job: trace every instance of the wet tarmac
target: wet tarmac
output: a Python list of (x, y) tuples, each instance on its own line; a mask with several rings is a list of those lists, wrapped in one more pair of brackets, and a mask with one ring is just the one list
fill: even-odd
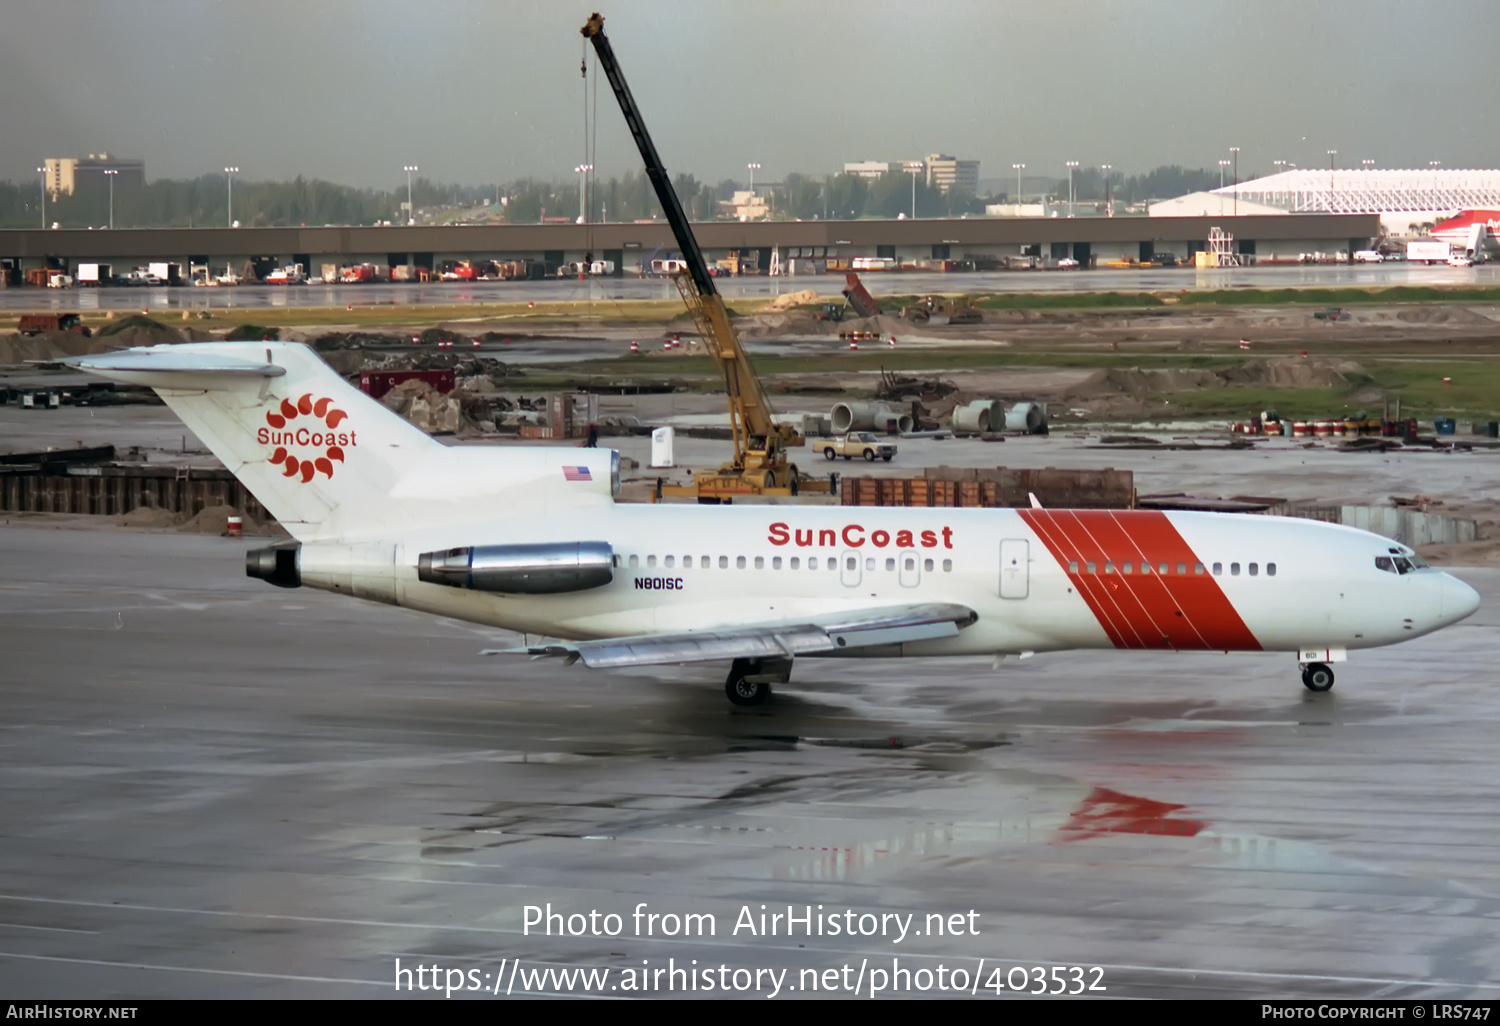
[[(0, 540), (0, 992), (19, 998), (393, 995), (396, 964), (462, 970), (458, 981), (492, 990), (580, 991), (528, 973), (582, 967), (612, 970), (596, 993), (620, 997), (626, 970), (706, 967), (736, 995), (768, 997), (772, 976), (738, 991), (735, 969), (785, 971), (781, 989), (901, 983), (935, 996), (940, 965), (988, 996), (993, 982), (1031, 988), (1031, 967), (1077, 966), (1109, 996), (1494, 997), (1500, 990), (1500, 849), (1497, 663), (1500, 571), (1460, 572), (1487, 600), (1471, 621), (1401, 646), (1353, 656), (1328, 695), (1305, 692), (1290, 657), (1086, 653), (1008, 662), (802, 662), (765, 708), (729, 708), (715, 667), (615, 674), (477, 656), (505, 633), (304, 590), (280, 591), (242, 577), (243, 541), (168, 534), (8, 527)], [(733, 931), (744, 907), (758, 918), (761, 905), (829, 916), (915, 914), (909, 936), (840, 936)], [(619, 936), (548, 936), (523, 929), (528, 904), (559, 912), (621, 916)], [(632, 912), (715, 915), (713, 937), (636, 936)]]
[[(312, 308), (494, 304), (518, 302), (596, 302), (649, 299), (678, 302), (680, 297), (670, 279), (622, 278), (512, 282), (289, 286), (250, 285), (222, 288), (167, 287), (150, 288), (0, 289), (0, 311), (15, 311), (190, 310)], [(1392, 263), (1373, 265), (1315, 265), (1267, 266), (1216, 270), (1173, 268), (965, 273), (865, 273), (864, 280), (877, 296), (889, 293), (1166, 291), (1247, 288), (1361, 287), (1494, 285), (1500, 282), (1500, 263), (1465, 268)], [(716, 285), (726, 299), (767, 298), (807, 289), (840, 302), (846, 275), (832, 274), (778, 278), (758, 276), (717, 280)]]

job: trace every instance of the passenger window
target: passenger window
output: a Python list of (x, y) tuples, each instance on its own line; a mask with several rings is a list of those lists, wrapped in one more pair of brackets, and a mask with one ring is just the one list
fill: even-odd
[(692, 556), (688, 555), (683, 557), (683, 562), (682, 564), (684, 568), (692, 568), (694, 564)]
[(1213, 575), (1218, 576), (1222, 575), (1223, 569), (1223, 565), (1219, 561), (1212, 564), (1212, 571)]
[(789, 569), (796, 570), (800, 568), (800, 561), (799, 557), (791, 557), (789, 561)]
[(742, 555), (737, 557), (736, 562), (737, 569), (745, 569), (747, 565), (747, 561), (745, 556)]
[(646, 563), (647, 567), (656, 567), (656, 555), (648, 555)]
[(1248, 564), (1248, 574), (1253, 577), (1258, 575), (1259, 568), (1257, 562), (1252, 562)]
[(1236, 562), (1232, 562), (1230, 565), (1230, 572), (1231, 576), (1238, 576), (1240, 573), (1240, 564)]
[(637, 568), (639, 564), (639, 556), (633, 554), (629, 556), (628, 564), (631, 569)]
[(1266, 575), (1272, 577), (1276, 576), (1276, 564), (1273, 562), (1266, 564)]
[(1133, 562), (1125, 562), (1122, 566), (1122, 573), (1128, 575), (1132, 574), (1133, 570)]
[(866, 559), (865, 566), (865, 571), (874, 571), (876, 568), (877, 562), (875, 558), (871, 557)]
[(934, 567), (934, 560), (930, 558), (924, 559), (924, 569), (927, 573), (933, 571)]
[(916, 561), (914, 557), (909, 556), (904, 558), (903, 568), (908, 571), (916, 570)]
[[(810, 570), (814, 570), (818, 569), (818, 557), (809, 557), (807, 561), (807, 568)], [(794, 560), (794, 568), (795, 566), (795, 558)]]
[(943, 572), (952, 572), (952, 559), (944, 559), (942, 566)]
[(896, 569), (895, 562), (896, 562), (894, 558), (886, 558), (885, 563), (885, 570), (890, 573)]
[(777, 556), (772, 558), (772, 569), (778, 570), (782, 568), (782, 557)]
[(1151, 564), (1143, 562), (1140, 567), (1140, 573), (1143, 575), (1150, 575), (1152, 571)]
[(1079, 570), (1079, 565), (1077, 561), (1070, 561), (1068, 565), (1068, 573), (1073, 574), (1077, 574)]
[(719, 568), (724, 569), (728, 569), (728, 557), (721, 555), (719, 558)]
[(846, 570), (853, 571), (857, 569), (857, 562), (856, 558), (851, 556), (846, 559)]
[(1205, 566), (1201, 563), (1194, 563), (1194, 571), (1195, 575), (1203, 575), (1205, 572)]
[(1104, 565), (1104, 572), (1107, 574), (1112, 574), (1116, 571), (1112, 561), (1106, 561)]
[(1187, 567), (1185, 563), (1177, 563), (1177, 575), (1182, 576), (1186, 575), (1187, 571)]
[(664, 557), (664, 565), (667, 569), (673, 567), (675, 562), (675, 557), (672, 555), (668, 555)]
[(1097, 571), (1097, 567), (1096, 562), (1090, 561), (1086, 563), (1086, 572), (1091, 575), (1095, 574)]
[(1169, 564), (1164, 562), (1159, 564), (1157, 572), (1161, 575), (1169, 575)]
[(764, 569), (764, 557), (760, 556), (756, 556), (754, 559), (754, 568), (758, 570)]

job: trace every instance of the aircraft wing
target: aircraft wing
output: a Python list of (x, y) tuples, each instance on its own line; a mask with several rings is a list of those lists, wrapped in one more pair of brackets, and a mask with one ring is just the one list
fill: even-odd
[(675, 633), (637, 635), (577, 642), (560, 641), (545, 645), (511, 649), (487, 650), (482, 654), (528, 654), (534, 657), (556, 656), (566, 658), (569, 663), (579, 660), (592, 669), (746, 658), (783, 658), (836, 653), (883, 645), (951, 637), (978, 619), (975, 611), (958, 604), (931, 603), (894, 606), (817, 616), (801, 621), (749, 624)]

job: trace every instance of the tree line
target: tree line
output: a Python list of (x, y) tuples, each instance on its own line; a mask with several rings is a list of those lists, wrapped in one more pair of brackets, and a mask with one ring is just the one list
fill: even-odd
[[(894, 173), (871, 179), (845, 174), (817, 176), (791, 172), (782, 181), (758, 184), (755, 192), (768, 202), (771, 218), (802, 220), (957, 216), (983, 214), (985, 203), (1010, 201), (1010, 193), (998, 190), (981, 196), (955, 189), (947, 193), (927, 186), (922, 176)], [(245, 227), (399, 224), (407, 221), (405, 185), (388, 190), (362, 189), (300, 176), (290, 181), (233, 181), (232, 218)], [(580, 182), (527, 178), (488, 185), (455, 185), (419, 178), (412, 181), (411, 201), (420, 223), (537, 223), (547, 220), (572, 220), (580, 215)], [(116, 227), (226, 227), (231, 216), (229, 190), (225, 175), (206, 175), (191, 179), (160, 179), (138, 186), (116, 185), (113, 200), (113, 222)], [(584, 205), (590, 221), (629, 221), (661, 218), (660, 208), (645, 174), (633, 172), (590, 183)], [(1109, 189), (1116, 200), (1127, 202), (1165, 198), (1218, 187), (1220, 172), (1166, 165), (1140, 175), (1112, 176)], [(108, 228), (111, 215), (109, 191), (104, 185), (85, 184), (73, 195), (46, 199), (45, 224), (66, 228)], [(713, 183), (680, 173), (673, 184), (689, 218), (702, 221), (734, 217), (726, 202), (749, 185), (729, 178)], [(28, 183), (0, 182), (0, 228), (31, 228), (43, 225), (41, 185), (39, 180)], [(1085, 201), (1105, 199), (1105, 177), (1099, 168), (1079, 168), (1073, 178), (1074, 196)], [(1067, 178), (1058, 178), (1046, 190), (1054, 197), (1067, 197)], [(1031, 177), (1027, 194), (1031, 199), (1036, 179)]]

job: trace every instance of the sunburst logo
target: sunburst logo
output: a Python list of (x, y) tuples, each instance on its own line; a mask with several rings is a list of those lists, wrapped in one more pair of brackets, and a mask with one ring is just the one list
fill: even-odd
[[(281, 399), (279, 406), (265, 413), (266, 426), (258, 429), (257, 439), (261, 444), (275, 447), (268, 459), (271, 464), (281, 467), (284, 476), (308, 483), (319, 473), (331, 479), (335, 462), (345, 463), (347, 449), (357, 445), (356, 433), (351, 430), (337, 430), (348, 417), (346, 412), (334, 406), (331, 399), (324, 397), (315, 398), (310, 392), (294, 402), (289, 398)], [(312, 422), (298, 425), (293, 422), (308, 417)]]

